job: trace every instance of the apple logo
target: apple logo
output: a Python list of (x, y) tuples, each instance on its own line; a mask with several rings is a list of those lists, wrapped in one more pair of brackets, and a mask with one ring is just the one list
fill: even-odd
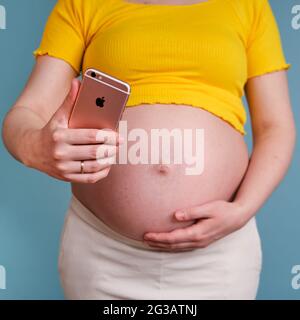
[(100, 98), (98, 97), (96, 100), (96, 104), (97, 106), (102, 108), (103, 106), (104, 108), (104, 104), (105, 100), (104, 97)]

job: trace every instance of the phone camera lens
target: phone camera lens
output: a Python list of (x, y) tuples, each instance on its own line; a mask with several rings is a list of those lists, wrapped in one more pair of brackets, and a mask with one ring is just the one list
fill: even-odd
[(96, 73), (94, 72), (92, 72), (91, 75), (94, 79), (96, 77)]

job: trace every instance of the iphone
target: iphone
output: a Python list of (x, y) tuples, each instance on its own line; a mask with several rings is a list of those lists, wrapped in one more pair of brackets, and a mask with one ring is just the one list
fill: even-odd
[(122, 80), (95, 69), (87, 69), (85, 73), (73, 108), (68, 122), (69, 128), (91, 128), (102, 129), (107, 128), (116, 131), (130, 93), (130, 85)]

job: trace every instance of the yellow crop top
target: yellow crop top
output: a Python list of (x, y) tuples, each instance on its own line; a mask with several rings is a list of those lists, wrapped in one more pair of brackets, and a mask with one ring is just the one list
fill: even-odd
[(242, 102), (245, 84), (248, 78), (270, 72), (289, 68), (290, 64), (286, 63), (276, 20), (268, 0), (209, 0), (192, 4), (174, 5), (134, 3), (126, 0), (58, 0), (47, 22), (39, 48), (33, 52), (35, 56), (46, 54), (65, 60), (79, 73), (90, 67), (98, 69), (127, 82), (131, 85), (131, 94), (127, 102), (127, 107), (145, 103), (185, 104), (203, 108), (231, 124), (238, 131), (245, 135), (244, 125), (246, 121), (246, 112)]

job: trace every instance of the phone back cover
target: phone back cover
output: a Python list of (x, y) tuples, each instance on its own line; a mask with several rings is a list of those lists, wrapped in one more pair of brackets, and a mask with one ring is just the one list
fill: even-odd
[(116, 130), (119, 121), (128, 99), (129, 94), (112, 87), (92, 78), (85, 76), (82, 82), (78, 97), (69, 120), (69, 128), (92, 128), (101, 129), (108, 128), (114, 130)]

